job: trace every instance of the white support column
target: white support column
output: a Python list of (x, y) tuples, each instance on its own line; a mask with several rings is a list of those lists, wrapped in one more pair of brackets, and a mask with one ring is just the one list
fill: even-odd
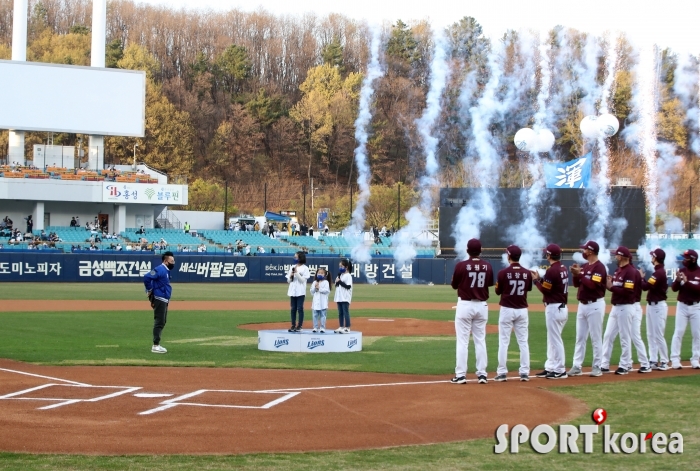
[(115, 216), (114, 227), (113, 231), (115, 231), (119, 234), (126, 229), (126, 205), (115, 205), (115, 210), (114, 212)]
[[(92, 25), (91, 56), (91, 66), (105, 68), (106, 35), (106, 0), (93, 0)], [(91, 135), (89, 138), (89, 168), (98, 170), (102, 170), (104, 166), (104, 137)]]
[[(12, 43), (12, 61), (26, 61), (27, 40), (28, 18), (28, 0), (14, 0), (13, 28)], [(9, 163), (17, 162), (24, 166), (25, 163), (25, 152), (24, 148), (25, 140), (24, 131), (10, 130), (9, 135), (8, 157)]]
[(34, 209), (32, 215), (33, 221), (34, 219), (34, 223), (33, 230), (40, 230), (44, 229), (44, 215), (45, 205), (43, 201), (37, 201), (34, 205)]

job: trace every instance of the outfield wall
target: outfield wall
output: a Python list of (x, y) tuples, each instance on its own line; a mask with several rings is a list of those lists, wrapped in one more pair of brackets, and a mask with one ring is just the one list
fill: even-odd
[[(161, 263), (161, 256), (153, 254), (126, 254), (122, 252), (69, 254), (57, 253), (45, 254), (29, 251), (20, 253), (0, 252), (0, 282), (139, 282), (146, 273)], [(172, 274), (172, 282), (217, 283), (282, 283), (286, 282), (286, 273), (292, 263), (292, 257), (272, 256), (250, 257), (223, 255), (198, 255), (176, 255), (176, 269)], [(400, 265), (388, 258), (378, 258), (367, 264), (354, 264), (352, 273), (356, 283), (405, 284), (449, 284), (457, 260), (451, 259), (418, 259), (409, 264)], [(339, 257), (307, 257), (307, 263), (313, 276), (318, 268), (329, 269), (332, 274), (337, 274)], [(500, 259), (490, 260), (496, 272), (503, 267)], [(668, 269), (669, 276), (675, 276), (675, 269)], [(571, 265), (572, 261), (564, 261), (564, 265)]]

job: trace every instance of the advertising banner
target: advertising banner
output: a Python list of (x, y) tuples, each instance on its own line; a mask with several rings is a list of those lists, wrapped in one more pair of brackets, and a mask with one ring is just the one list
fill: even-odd
[(182, 185), (170, 185), (135, 183), (111, 182), (103, 182), (103, 202), (122, 203), (160, 204), (169, 205), (186, 205), (188, 202), (186, 188)]

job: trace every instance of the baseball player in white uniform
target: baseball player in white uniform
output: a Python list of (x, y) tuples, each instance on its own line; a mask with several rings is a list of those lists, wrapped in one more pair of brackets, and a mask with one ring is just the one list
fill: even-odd
[[(647, 292), (646, 324), (647, 330), (647, 339), (649, 346), (649, 357), (651, 369), (664, 371), (669, 369), (668, 346), (665, 337), (665, 330), (668, 311), (667, 298), (668, 280), (664, 263), (666, 254), (662, 249), (658, 248), (651, 252), (651, 261), (654, 266), (654, 271), (647, 281), (642, 278), (642, 289)], [(644, 271), (640, 268), (640, 275), (644, 276)]]
[(488, 316), (488, 307), (489, 287), (494, 284), (492, 267), (488, 261), (479, 258), (481, 251), (481, 243), (476, 239), (470, 239), (467, 246), (468, 259), (456, 264), (451, 283), (452, 288), (458, 291), (458, 300), (455, 320), (456, 338), (457, 336), (455, 377), (450, 381), (454, 384), (466, 384), (468, 346), (470, 334), (473, 338), (476, 358), (476, 368), (477, 380), (479, 384), (487, 384), (487, 354), (485, 341)]
[(698, 264), (698, 253), (694, 250), (686, 250), (683, 255), (683, 267), (677, 272), (677, 276), (672, 285), (672, 291), (678, 292), (675, 329), (672, 341), (671, 356), (672, 368), (677, 369), (683, 368), (680, 361), (682, 339), (689, 323), (691, 328), (692, 341), (691, 368), (700, 369), (700, 268)]
[(582, 245), (583, 257), (588, 260), (582, 267), (575, 263), (571, 268), (574, 286), (578, 288), (577, 298), (579, 302), (577, 311), (576, 342), (572, 368), (568, 371), (568, 376), (582, 376), (581, 368), (585, 357), (586, 343), (590, 333), (591, 342), (593, 349), (593, 361), (590, 376), (603, 376), (600, 367), (602, 356), (602, 334), (605, 309), (605, 297), (607, 274), (607, 268), (598, 260), (599, 246), (595, 241), (589, 241)]

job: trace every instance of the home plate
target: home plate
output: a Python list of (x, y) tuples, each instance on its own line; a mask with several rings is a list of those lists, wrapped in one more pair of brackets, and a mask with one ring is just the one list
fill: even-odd
[(161, 393), (138, 393), (133, 395), (136, 397), (141, 398), (158, 398), (169, 397), (173, 396), (173, 394)]
[(368, 321), (383, 322), (392, 322), (395, 320), (393, 319), (368, 319)]

